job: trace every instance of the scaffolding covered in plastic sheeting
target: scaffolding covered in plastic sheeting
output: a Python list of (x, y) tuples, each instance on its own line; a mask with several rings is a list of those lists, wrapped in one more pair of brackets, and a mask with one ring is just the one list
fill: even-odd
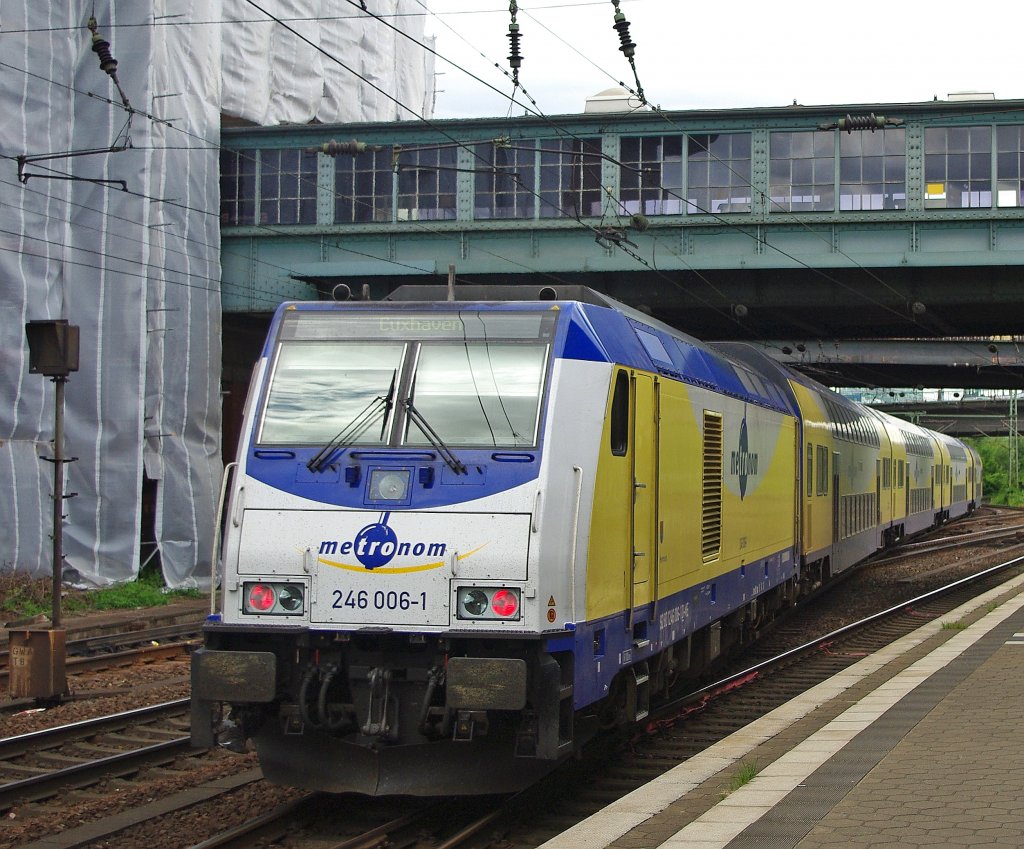
[[(80, 369), (70, 376), (66, 389), (65, 454), (77, 459), (66, 467), (64, 538), (64, 580), (83, 586), (101, 586), (134, 578), (155, 547), (168, 587), (208, 587), (217, 496), (221, 477), (219, 151), (221, 114), (262, 123), (380, 121), (431, 115), (433, 102), (433, 55), (395, 30), (423, 39), (424, 8), (417, 0), (366, 0), (368, 14), (347, 0), (261, 0), (259, 6), (282, 20), (261, 22), (259, 9), (244, 0), (72, 0), (59, 4), (2, 0), (4, 36), (0, 41), (0, 94), (7, 109), (0, 127), (0, 150), (9, 157), (90, 153), (23, 163), (21, 182), (14, 158), (0, 184), (5, 225), (0, 230), (0, 435), (0, 568), (42, 576), (51, 574), (52, 466), (40, 457), (52, 456), (54, 391), (40, 375), (29, 375), (24, 324), (33, 319), (65, 319), (80, 327)], [(132, 110), (100, 67), (86, 23), (93, 14), (117, 61), (116, 72)]]
[[(43, 5), (33, 0), (4, 0), (0, 95), (8, 108), (0, 129), (0, 148), (9, 155), (30, 157), (88, 151), (86, 155), (24, 162), (21, 183), (13, 159), (0, 183), (0, 202), (6, 210), (0, 249), (0, 491), (6, 521), (0, 523), (0, 566), (42, 577), (51, 571), (52, 466), (40, 458), (52, 455), (54, 391), (48, 380), (29, 374), (24, 326), (28, 320), (62, 318), (81, 327), (80, 369), (70, 376), (66, 389), (65, 454), (76, 459), (67, 469), (64, 508), (64, 580), (83, 586), (102, 586), (136, 577), (141, 557), (143, 472), (155, 482), (153, 530), (168, 586), (208, 586), (214, 510), (220, 475), (219, 227), (211, 209), (218, 190), (220, 32), (217, 27), (174, 27), (155, 24), (164, 15), (200, 20), (220, 15), (219, 1), (85, 0)], [(86, 23), (93, 14), (117, 61), (118, 79), (135, 112), (130, 118), (110, 78), (101, 70)]]
[(432, 41), (424, 36), (426, 9), (415, 0), (366, 0), (366, 13), (349, 0), (260, 0), (260, 11), (246, 0), (223, 0), (225, 20), (222, 110), (225, 114), (263, 125), (317, 121), (324, 123), (405, 120), (433, 115), (434, 55), (420, 45)]

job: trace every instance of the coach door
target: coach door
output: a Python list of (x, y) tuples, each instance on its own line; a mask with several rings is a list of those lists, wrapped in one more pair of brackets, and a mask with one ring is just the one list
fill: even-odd
[(658, 448), (658, 383), (651, 375), (631, 373), (633, 403), (631, 420), (633, 453), (633, 497), (631, 521), (632, 554), (631, 570), (630, 609), (653, 601), (656, 590), (651, 579), (656, 569), (658, 554), (657, 546)]
[[(833, 546), (838, 545), (842, 537), (842, 532), (840, 516), (842, 501), (840, 493), (840, 466), (841, 456), (839, 452), (833, 452), (832, 457), (832, 537)], [(833, 551), (833, 558), (836, 558), (837, 552)]]

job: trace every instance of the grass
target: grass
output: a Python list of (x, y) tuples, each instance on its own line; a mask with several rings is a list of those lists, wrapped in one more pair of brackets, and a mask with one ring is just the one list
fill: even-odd
[(962, 630), (966, 628), (967, 624), (960, 621), (954, 622), (943, 622), (941, 626), (941, 630)]
[(729, 789), (721, 794), (721, 799), (726, 799), (729, 795), (748, 783), (758, 774), (759, 768), (756, 762), (752, 761), (748, 761), (741, 764), (739, 768), (730, 781)]
[[(97, 590), (79, 590), (64, 588), (61, 593), (61, 616), (97, 610), (126, 609), (162, 606), (182, 598), (197, 598), (202, 595), (196, 590), (181, 590), (167, 591), (159, 569), (152, 567), (143, 571), (137, 580)], [(32, 578), (8, 567), (0, 571), (0, 621), (12, 622), (31, 618), (41, 614), (49, 616), (52, 610), (51, 578)]]

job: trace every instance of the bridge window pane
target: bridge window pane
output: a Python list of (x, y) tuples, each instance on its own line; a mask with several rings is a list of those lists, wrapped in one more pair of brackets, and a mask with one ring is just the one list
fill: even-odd
[(693, 214), (706, 213), (751, 212), (751, 138), (749, 133), (719, 133), (715, 134), (696, 134), (688, 136), (687, 169), (688, 178), (686, 212)]
[(237, 151), (224, 149), (220, 155), (221, 223), (226, 226), (247, 225), (255, 224), (256, 168), (258, 152), (254, 150)]
[(297, 149), (263, 150), (260, 154), (260, 224), (316, 224), (316, 213), (318, 158), (316, 154)]
[(511, 146), (501, 146), (493, 144), (476, 145), (475, 199), (474, 218), (480, 219), (503, 218), (532, 218), (534, 214), (536, 194), (535, 186), (536, 154), (535, 142), (528, 140), (518, 140)]
[(997, 205), (1001, 207), (1023, 206), (1022, 197), (1024, 193), (1024, 142), (1024, 126), (1003, 126), (997, 128)]
[(369, 151), (353, 156), (338, 155), (335, 159), (335, 223), (351, 223), (393, 220), (392, 199), (394, 176), (391, 162), (392, 152), (386, 151)]
[(925, 208), (983, 208), (992, 206), (991, 155), (991, 127), (925, 128)]
[(640, 213), (647, 215), (681, 214), (683, 210), (682, 191), (682, 136), (665, 136), (626, 137), (621, 140), (620, 157), (623, 165), (620, 171), (620, 197), (622, 210), (628, 214)]
[(549, 139), (540, 141), (540, 218), (595, 216), (601, 215), (602, 199), (601, 176), (601, 141), (598, 137), (577, 139)]
[(398, 193), (397, 220), (439, 220), (456, 219), (456, 169), (457, 147), (452, 145), (441, 147), (408, 148), (401, 151), (398, 162)]
[(809, 131), (805, 132), (772, 132), (770, 139), (770, 193), (773, 210), (792, 211), (832, 211), (835, 205), (834, 190), (835, 168), (834, 134)]
[(840, 210), (882, 210), (906, 208), (906, 193), (905, 130), (901, 128), (889, 128), (874, 132), (840, 133)]

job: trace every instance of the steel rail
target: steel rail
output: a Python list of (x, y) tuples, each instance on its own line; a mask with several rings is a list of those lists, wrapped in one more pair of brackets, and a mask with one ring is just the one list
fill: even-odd
[(99, 759), (0, 785), (0, 810), (8, 810), (17, 800), (27, 797), (38, 798), (50, 795), (74, 782), (86, 783), (103, 778), (134, 771), (142, 767), (172, 759), (181, 751), (190, 749), (190, 736), (183, 737), (112, 755)]
[(188, 711), (190, 699), (184, 698), (159, 704), (36, 731), (0, 739), (0, 759), (7, 760), (33, 750), (52, 748), (71, 741), (169, 716), (184, 715)]

